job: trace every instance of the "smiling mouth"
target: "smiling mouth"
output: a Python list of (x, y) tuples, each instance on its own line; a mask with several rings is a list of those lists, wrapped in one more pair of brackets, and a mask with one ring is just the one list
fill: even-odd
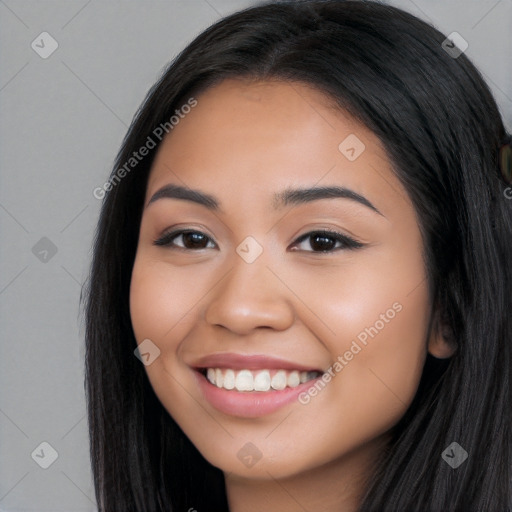
[(276, 369), (270, 369), (252, 370), (246, 369), (238, 370), (227, 368), (198, 368), (197, 370), (213, 385), (221, 389), (242, 392), (257, 392), (280, 391), (286, 388), (294, 388), (302, 384), (315, 379), (322, 374), (320, 371), (307, 371)]

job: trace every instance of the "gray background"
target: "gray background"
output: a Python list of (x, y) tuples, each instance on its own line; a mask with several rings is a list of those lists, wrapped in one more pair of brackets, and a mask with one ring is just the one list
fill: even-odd
[[(91, 244), (101, 202), (93, 197), (92, 191), (107, 179), (120, 143), (139, 104), (164, 67), (197, 33), (227, 13), (254, 4), (248, 0), (98, 1), (44, 1), (0, 0), (0, 226), (2, 241), (0, 248), (0, 313), (1, 317), (0, 374), (0, 511), (96, 511), (90, 468), (83, 384), (84, 332), (78, 309), (80, 287), (88, 272)], [(434, 24), (447, 35), (456, 30), (469, 42), (466, 54), (475, 62), (492, 88), (508, 127), (512, 131), (512, 0), (435, 1), (405, 0), (391, 2)], [(44, 60), (30, 45), (45, 30), (59, 43), (56, 51)], [(38, 448), (41, 442), (50, 443), (59, 457), (45, 470), (34, 461), (51, 461), (49, 448)]]

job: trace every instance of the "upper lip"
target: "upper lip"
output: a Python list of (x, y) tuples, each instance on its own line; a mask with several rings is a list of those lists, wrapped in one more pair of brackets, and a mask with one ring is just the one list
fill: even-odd
[(248, 370), (271, 369), (296, 370), (303, 371), (320, 371), (318, 368), (287, 360), (264, 355), (253, 355), (230, 353), (219, 353), (212, 354), (202, 357), (195, 362), (191, 366), (197, 369), (212, 368), (226, 368), (238, 370), (246, 369)]

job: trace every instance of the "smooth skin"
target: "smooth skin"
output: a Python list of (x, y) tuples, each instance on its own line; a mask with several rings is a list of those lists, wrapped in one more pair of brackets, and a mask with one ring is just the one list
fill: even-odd
[[(149, 176), (130, 293), (131, 320), (138, 344), (148, 337), (162, 352), (145, 370), (158, 399), (207, 460), (225, 473), (230, 512), (318, 510), (355, 512), (376, 457), (388, 438), (388, 431), (402, 417), (416, 393), (427, 351), (441, 359), (453, 355), (428, 294), (420, 231), (412, 203), (396, 176), (380, 140), (370, 131), (338, 108), (322, 93), (307, 85), (281, 81), (252, 81), (229, 78), (198, 96), (198, 105), (178, 123), (160, 145)], [(374, 325), (397, 302), (403, 308), (305, 405), (295, 401), (270, 414), (252, 419), (221, 413), (203, 398), (191, 366), (200, 357), (215, 353), (264, 354), (324, 369), (331, 367), (364, 329)], [(274, 209), (273, 195), (286, 189), (312, 187), (343, 186), (367, 198), (380, 213), (350, 198), (328, 198)], [(216, 212), (186, 199), (162, 198), (148, 204), (155, 191), (168, 184), (184, 185), (215, 197), (221, 208)], [(298, 242), (302, 235), (321, 230), (335, 230), (365, 245), (353, 250), (333, 238), (327, 252), (313, 235)], [(250, 235), (264, 248), (262, 254), (249, 264), (235, 250)], [(352, 133), (366, 146), (357, 159), (350, 161), (338, 146)], [(263, 455), (256, 464), (248, 468), (236, 455), (250, 441)], [(203, 233), (193, 238), (177, 235), (170, 246), (159, 246), (152, 243), (166, 233), (178, 228)]]

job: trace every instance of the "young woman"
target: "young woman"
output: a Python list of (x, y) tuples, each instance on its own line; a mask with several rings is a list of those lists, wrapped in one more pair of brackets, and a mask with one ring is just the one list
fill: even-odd
[(86, 387), (95, 491), (100, 511), (506, 511), (512, 508), (511, 438), (512, 220), (510, 140), (490, 91), (470, 61), (439, 31), (397, 8), (361, 1), (295, 1), (260, 5), (226, 17), (203, 32), (179, 55), (149, 93), (128, 131), (108, 182), (94, 193), (104, 197), (86, 295)]

